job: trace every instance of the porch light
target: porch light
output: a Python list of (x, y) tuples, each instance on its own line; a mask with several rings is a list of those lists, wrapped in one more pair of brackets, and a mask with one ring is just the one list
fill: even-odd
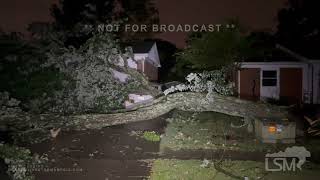
[(273, 125), (268, 127), (268, 132), (271, 133), (275, 133), (277, 129), (276, 126)]

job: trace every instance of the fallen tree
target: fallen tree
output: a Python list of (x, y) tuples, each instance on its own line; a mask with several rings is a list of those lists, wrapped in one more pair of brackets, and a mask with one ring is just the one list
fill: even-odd
[(68, 116), (63, 116), (56, 114), (27, 115), (25, 114), (8, 117), (1, 117), (1, 123), (12, 129), (7, 129), (16, 132), (17, 139), (22, 138), (33, 137), (28, 139), (36, 143), (44, 140), (50, 138), (50, 130), (60, 128), (64, 130), (74, 129), (78, 130), (91, 129), (98, 129), (109, 126), (147, 120), (153, 119), (176, 109), (187, 111), (211, 111), (242, 117), (245, 123), (244, 125), (248, 125), (249, 130), (252, 129), (252, 123), (255, 118), (269, 116), (287, 118), (288, 112), (280, 107), (260, 102), (253, 102), (239, 99), (235, 97), (230, 97), (214, 94), (214, 102), (208, 100), (205, 93), (182, 92), (160, 97), (150, 104), (139, 107), (133, 110), (120, 112), (109, 114), (88, 114)]

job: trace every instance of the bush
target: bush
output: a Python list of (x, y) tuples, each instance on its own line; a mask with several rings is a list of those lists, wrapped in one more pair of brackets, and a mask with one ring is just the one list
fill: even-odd
[[(41, 49), (41, 47), (37, 47), (34, 43), (26, 42), (17, 37), (12, 37), (8, 35), (2, 35), (0, 45), (4, 45), (0, 47), (1, 52), (0, 57), (0, 92), (9, 92), (11, 96), (20, 100), (21, 102), (20, 106), (27, 110), (31, 110), (30, 106), (32, 101), (41, 99), (40, 102), (46, 102), (47, 97), (53, 96), (54, 92), (62, 89), (62, 83), (65, 78), (63, 74), (59, 72), (56, 68), (42, 68), (41, 66), (46, 57), (45, 53)], [(46, 109), (45, 103), (39, 103), (38, 108)]]

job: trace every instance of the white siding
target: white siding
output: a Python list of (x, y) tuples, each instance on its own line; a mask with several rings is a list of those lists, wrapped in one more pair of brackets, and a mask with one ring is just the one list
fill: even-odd
[(147, 60), (149, 61), (157, 67), (161, 67), (160, 63), (160, 59), (157, 48), (156, 43), (154, 43), (152, 47), (148, 53), (135, 53), (134, 55), (134, 59), (137, 61), (143, 60)]
[[(279, 99), (280, 91), (280, 69), (278, 67), (270, 66), (263, 66), (265, 67), (261, 67), (260, 78), (260, 95), (262, 99), (269, 98), (275, 99)], [(275, 86), (263, 86), (263, 71), (268, 71), (266, 70), (272, 71), (276, 71), (277, 73), (277, 85)]]
[(149, 52), (148, 57), (149, 55), (149, 59), (153, 61), (153, 62), (157, 67), (161, 67), (160, 62), (160, 60), (156, 44), (155, 42), (154, 44)]
[(144, 60), (148, 57), (148, 53), (135, 53), (134, 55), (134, 59), (138, 61), (140, 60)]

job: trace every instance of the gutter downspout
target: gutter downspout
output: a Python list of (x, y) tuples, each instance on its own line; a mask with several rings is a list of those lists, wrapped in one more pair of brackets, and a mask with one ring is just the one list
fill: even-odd
[(145, 60), (142, 60), (142, 72), (145, 73)]
[(312, 76), (311, 87), (312, 85), (311, 99), (310, 104), (313, 104), (314, 102), (314, 67), (310, 62), (309, 64), (311, 67), (312, 74), (311, 78)]

